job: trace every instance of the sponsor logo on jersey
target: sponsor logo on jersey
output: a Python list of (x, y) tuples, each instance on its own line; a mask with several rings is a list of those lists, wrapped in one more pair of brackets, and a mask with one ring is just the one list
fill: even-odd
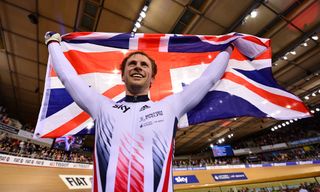
[(126, 112), (131, 108), (123, 104), (119, 105), (116, 104), (112, 107), (118, 109), (119, 109), (123, 111), (124, 114)]
[(156, 111), (145, 115), (140, 117), (140, 122), (145, 122), (145, 121), (159, 116), (163, 116), (163, 114), (162, 110), (160, 111)]
[(152, 125), (155, 123), (159, 123), (164, 121), (164, 120), (160, 118), (161, 119), (154, 119), (154, 118), (163, 116), (163, 111), (159, 110), (161, 111), (156, 111), (145, 115), (140, 117), (139, 121), (141, 124), (140, 123), (140, 128), (141, 128)]
[(140, 112), (145, 110), (152, 107), (149, 107), (151, 106), (145, 105), (141, 107)]
[(154, 123), (151, 121), (147, 121), (149, 122), (145, 122), (140, 125), (140, 128), (144, 128), (143, 127), (152, 125)]

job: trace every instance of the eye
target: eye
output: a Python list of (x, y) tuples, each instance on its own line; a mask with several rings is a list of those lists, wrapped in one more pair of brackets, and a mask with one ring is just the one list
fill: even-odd
[(130, 61), (128, 64), (128, 66), (132, 66), (136, 65), (137, 62), (133, 60), (134, 61)]
[(149, 65), (145, 62), (141, 62), (141, 66), (145, 67), (149, 67)]

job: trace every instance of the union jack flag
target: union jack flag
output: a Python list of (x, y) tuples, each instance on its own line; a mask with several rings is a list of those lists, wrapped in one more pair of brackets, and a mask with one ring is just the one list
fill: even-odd
[[(269, 117), (282, 120), (289, 119), (309, 117), (310, 113), (301, 100), (278, 85), (272, 76), (270, 40), (249, 35), (236, 33), (232, 33), (220, 36), (157, 34), (137, 34), (82, 32), (65, 34), (61, 44), (65, 55), (79, 74), (88, 84), (98, 92), (116, 101), (122, 99), (125, 95), (119, 67), (123, 58), (131, 51), (142, 50), (155, 59), (158, 66), (158, 73), (150, 91), (151, 100), (156, 101), (169, 95), (180, 91), (191, 82), (200, 76), (203, 71), (219, 52), (225, 49), (232, 43), (236, 46), (232, 54), (226, 71), (222, 79), (208, 93), (199, 105), (182, 117), (179, 124), (181, 127), (219, 119), (244, 116), (263, 117)], [(50, 62), (48, 64), (44, 95), (36, 129), (37, 137), (58, 137), (77, 134), (92, 133), (92, 129), (86, 129), (92, 121), (89, 115), (80, 109), (67, 92), (55, 73)]]

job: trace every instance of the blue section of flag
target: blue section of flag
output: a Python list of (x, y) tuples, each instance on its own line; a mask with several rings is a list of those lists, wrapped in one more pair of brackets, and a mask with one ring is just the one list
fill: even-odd
[(60, 89), (52, 89), (50, 90), (50, 94), (48, 106), (46, 117), (48, 117), (57, 112), (61, 110), (69, 105), (73, 102), (73, 100), (68, 92), (63, 88), (58, 88)]
[(76, 39), (64, 40), (65, 42), (72, 43), (89, 43), (93, 44), (98, 45), (109, 47), (120, 48), (125, 49), (129, 49), (129, 40), (131, 36), (129, 33), (123, 33), (125, 34), (120, 34), (107, 39), (93, 39), (95, 38), (89, 39)]
[(192, 125), (219, 119), (223, 119), (228, 118), (244, 116), (266, 117), (267, 115), (260, 110), (256, 107), (247, 101), (239, 97), (225, 92), (219, 91), (210, 91), (204, 98), (197, 106), (187, 113), (189, 124)]
[(174, 37), (170, 37), (169, 41), (168, 52), (183, 52), (187, 53), (196, 52), (209, 52), (225, 50), (229, 45), (229, 43), (227, 44), (222, 44), (214, 45), (206, 42), (200, 41), (202, 40), (198, 37), (194, 36), (172, 36)]
[(272, 71), (271, 68), (262, 68), (264, 69), (257, 70), (253, 70), (247, 71), (239, 69), (233, 69), (244, 75), (248, 78), (254, 81), (263, 85), (275, 88), (284, 90), (284, 88), (283, 88), (277, 84), (272, 75)]
[(95, 133), (95, 126), (91, 128), (90, 129), (86, 128), (83, 129), (74, 135), (94, 135)]

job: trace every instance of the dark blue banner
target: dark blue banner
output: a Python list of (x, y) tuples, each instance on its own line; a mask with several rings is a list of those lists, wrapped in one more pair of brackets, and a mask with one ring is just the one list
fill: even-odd
[(310, 143), (315, 143), (320, 142), (320, 137), (315, 137), (311, 138), (305, 139), (293, 141), (288, 143), (290, 145), (298, 145)]
[(320, 160), (315, 160), (311, 163), (316, 164), (320, 164)]
[(7, 124), (0, 123), (0, 130), (3, 130), (10, 133), (17, 134), (18, 134), (19, 131), (20, 130), (11, 126), (5, 125)]
[(173, 184), (186, 184), (195, 183), (199, 183), (199, 182), (195, 175), (185, 175), (181, 176), (174, 176), (173, 181), (174, 181)]
[(248, 179), (245, 174), (246, 173), (240, 172), (236, 172), (234, 173), (228, 173), (216, 174), (212, 174), (213, 177), (215, 181), (223, 181), (240, 180), (246, 180)]
[(288, 166), (297, 165), (297, 162), (286, 162), (287, 167)]

